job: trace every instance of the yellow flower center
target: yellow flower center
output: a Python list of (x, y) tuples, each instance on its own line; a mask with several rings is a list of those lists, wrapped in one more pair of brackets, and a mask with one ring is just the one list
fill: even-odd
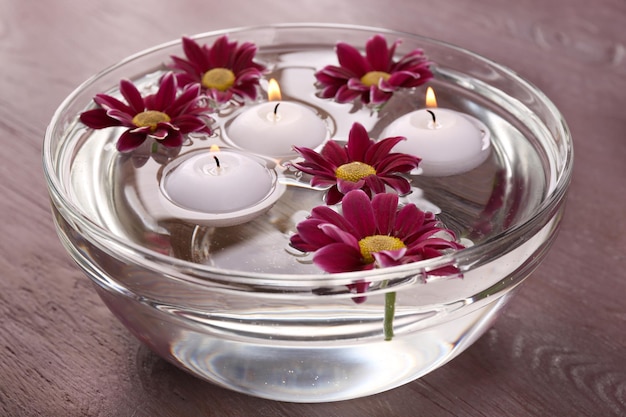
[(347, 181), (356, 182), (363, 178), (376, 174), (375, 168), (367, 164), (358, 161), (354, 161), (340, 166), (336, 169), (335, 174), (337, 178), (342, 179)]
[(365, 85), (369, 87), (373, 85), (378, 85), (379, 81), (382, 79), (386, 81), (390, 78), (391, 74), (381, 71), (370, 71), (361, 77), (361, 82)]
[(234, 84), (235, 80), (235, 74), (230, 70), (226, 68), (213, 68), (205, 73), (202, 78), (202, 85), (207, 88), (214, 89), (221, 91), (226, 91)]
[(384, 235), (375, 235), (371, 236), (368, 236), (362, 239), (358, 242), (361, 253), (366, 263), (370, 263), (374, 262), (374, 258), (372, 254), (375, 253), (387, 250), (398, 250), (406, 247), (404, 243), (399, 239), (395, 237)]
[(135, 126), (140, 127), (150, 127), (153, 132), (156, 128), (158, 123), (164, 122), (166, 123), (170, 121), (171, 119), (167, 114), (159, 111), (153, 110), (148, 110), (143, 112), (139, 113), (133, 117), (132, 122)]

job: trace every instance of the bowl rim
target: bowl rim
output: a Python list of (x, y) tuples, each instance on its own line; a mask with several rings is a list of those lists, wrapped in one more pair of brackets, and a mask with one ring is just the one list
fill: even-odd
[[(356, 279), (378, 282), (399, 274), (420, 275), (443, 266), (459, 264), (459, 260), (469, 260), (470, 268), (478, 265), (486, 252), (490, 252), (499, 246), (501, 241), (516, 235), (523, 236), (534, 229), (539, 229), (550, 220), (561, 202), (566, 196), (572, 176), (574, 155), (572, 138), (566, 122), (554, 103), (538, 88), (511, 69), (474, 52), (447, 42), (409, 32), (364, 25), (310, 22), (306, 23), (283, 23), (235, 27), (209, 31), (188, 36), (193, 39), (198, 39), (265, 30), (294, 30), (312, 29), (349, 30), (389, 35), (423, 41), (456, 51), (497, 69), (537, 96), (548, 110), (560, 131), (564, 149), (562, 169), (557, 174), (553, 188), (528, 218), (475, 245), (433, 258), (403, 265), (357, 272), (302, 274), (267, 272), (254, 272), (224, 269), (171, 257), (146, 248), (109, 232), (84, 215), (68, 197), (56, 174), (51, 145), (54, 131), (58, 128), (64, 111), (82, 91), (102, 77), (137, 59), (181, 43), (180, 39), (164, 42), (132, 54), (94, 74), (78, 85), (61, 103), (55, 111), (45, 132), (42, 151), (44, 174), (52, 200), (63, 216), (68, 216), (73, 224), (79, 225), (93, 237), (113, 242), (127, 251), (114, 253), (118, 259), (126, 259), (135, 263), (138, 258), (127, 253), (140, 254), (144, 266), (176, 278), (202, 285), (209, 285), (211, 280), (221, 278), (241, 282), (284, 284), (290, 282), (297, 282), (301, 285), (338, 282), (350, 282)], [(506, 252), (515, 249), (511, 246)]]

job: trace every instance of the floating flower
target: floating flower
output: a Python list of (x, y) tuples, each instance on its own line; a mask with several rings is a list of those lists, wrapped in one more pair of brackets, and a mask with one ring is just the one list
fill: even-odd
[[(327, 206), (318, 206), (313, 209), (310, 216), (297, 225), (297, 233), (291, 237), (290, 243), (294, 248), (306, 252), (314, 252), (313, 262), (326, 272), (334, 273), (367, 270), (404, 264), (440, 256), (447, 250), (461, 249), (463, 246), (456, 242), (454, 232), (443, 227), (433, 213), (421, 211), (414, 203), (398, 207), (398, 195), (394, 193), (377, 194), (371, 200), (361, 189), (348, 192), (343, 200), (340, 213)], [(445, 268), (434, 272), (440, 274), (457, 273), (455, 268)]]
[(254, 44), (247, 42), (240, 45), (236, 42), (229, 42), (227, 36), (225, 35), (218, 38), (211, 47), (205, 45), (201, 46), (193, 40), (187, 37), (183, 37), (182, 44), (186, 59), (175, 56), (171, 57), (174, 62), (170, 67), (181, 72), (175, 74), (180, 85), (186, 85), (194, 83), (200, 83), (211, 100), (219, 104), (225, 103), (231, 100), (241, 101), (245, 98), (255, 99), (257, 95), (257, 88), (265, 66), (254, 62), (253, 60), (257, 50)]
[(410, 88), (422, 85), (433, 76), (429, 68), (430, 63), (424, 55), (422, 49), (416, 49), (403, 56), (399, 61), (394, 61), (395, 50), (400, 41), (396, 41), (390, 48), (382, 35), (376, 35), (367, 41), (364, 56), (354, 47), (344, 42), (339, 42), (336, 47), (339, 66), (329, 65), (318, 71), (315, 75), (322, 88), (321, 94), (323, 98), (334, 98), (342, 104), (360, 98), (363, 103), (377, 105), (387, 102), (395, 91), (401, 88)]
[(80, 121), (91, 128), (100, 129), (116, 126), (129, 127), (120, 137), (117, 142), (117, 149), (121, 152), (129, 152), (141, 146), (148, 137), (155, 139), (163, 146), (173, 148), (181, 146), (183, 142), (183, 135), (192, 132), (211, 133), (205, 114), (209, 109), (199, 105), (200, 95), (200, 85), (187, 85), (177, 97), (177, 82), (172, 74), (168, 73), (164, 76), (156, 93), (143, 97), (130, 80), (121, 80), (119, 89), (126, 103), (106, 94), (97, 94), (94, 98), (94, 102), (100, 107), (80, 113)]
[(407, 194), (411, 189), (409, 181), (401, 175), (409, 172), (418, 166), (420, 159), (412, 155), (399, 153), (390, 153), (391, 149), (404, 137), (396, 137), (386, 138), (376, 142), (371, 139), (363, 126), (358, 123), (354, 123), (350, 131), (347, 144), (342, 147), (334, 141), (327, 142), (319, 154), (310, 148), (300, 147), (293, 148), (305, 159), (301, 162), (293, 163), (294, 167), (312, 176), (311, 185), (316, 186), (326, 186), (331, 185), (324, 200), (330, 205), (340, 202), (346, 193), (355, 189), (361, 189), (370, 196), (385, 192), (387, 185), (401, 194)]
[[(352, 190), (343, 199), (341, 215), (326, 205), (313, 208), (310, 217), (297, 224), (297, 233), (291, 237), (290, 242), (293, 247), (304, 252), (314, 252), (313, 262), (326, 272), (333, 273), (367, 270), (404, 264), (437, 257), (451, 250), (459, 249), (464, 247), (455, 241), (455, 234), (441, 225), (432, 213), (422, 211), (411, 203), (398, 208), (398, 195), (393, 193), (376, 194), (371, 200), (362, 190)], [(394, 291), (385, 294), (384, 334), (386, 340), (392, 340), (396, 295)], [(363, 294), (368, 290), (370, 282), (361, 281), (347, 286), (349, 290), (358, 294)], [(454, 265), (437, 269), (429, 273), (439, 275), (450, 275), (459, 273)], [(361, 295), (352, 299), (357, 303), (363, 303), (367, 298)]]

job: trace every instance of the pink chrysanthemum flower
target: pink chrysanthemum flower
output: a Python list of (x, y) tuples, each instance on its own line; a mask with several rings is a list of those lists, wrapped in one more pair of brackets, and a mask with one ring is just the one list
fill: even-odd
[(253, 61), (257, 49), (255, 45), (249, 42), (245, 42), (240, 45), (236, 42), (229, 42), (227, 36), (225, 35), (218, 38), (211, 47), (205, 45), (201, 46), (193, 40), (187, 37), (182, 37), (182, 44), (186, 59), (175, 56), (171, 57), (174, 62), (170, 67), (179, 71), (176, 75), (179, 85), (187, 85), (193, 83), (200, 83), (205, 90), (205, 94), (213, 101), (218, 104), (222, 104), (232, 100), (240, 102), (247, 97), (253, 100), (257, 97), (257, 88), (265, 66)]
[(409, 181), (401, 175), (409, 172), (417, 167), (421, 159), (413, 155), (398, 153), (390, 153), (391, 149), (405, 137), (394, 137), (383, 139), (377, 142), (370, 139), (366, 129), (360, 123), (354, 123), (350, 131), (347, 144), (342, 147), (334, 141), (327, 142), (319, 154), (310, 148), (300, 147), (293, 148), (305, 159), (301, 162), (293, 163), (294, 167), (312, 176), (311, 185), (316, 186), (331, 186), (327, 192), (325, 199), (326, 203), (330, 205), (340, 202), (345, 194), (354, 189), (361, 189), (370, 196), (386, 191), (387, 185), (401, 194), (407, 194), (411, 189)]
[(339, 66), (329, 65), (318, 71), (315, 75), (322, 88), (321, 97), (326, 98), (335, 98), (337, 102), (344, 103), (360, 98), (363, 103), (377, 105), (387, 102), (395, 91), (401, 88), (410, 88), (419, 86), (431, 79), (433, 75), (429, 68), (430, 63), (421, 49), (416, 49), (403, 56), (399, 61), (394, 61), (395, 50), (400, 41), (395, 41), (390, 48), (382, 35), (376, 35), (367, 41), (364, 56), (354, 47), (344, 42), (339, 42), (336, 47)]
[(117, 126), (129, 127), (120, 137), (117, 142), (117, 149), (121, 152), (129, 152), (141, 146), (148, 137), (152, 138), (158, 141), (163, 146), (173, 148), (181, 146), (184, 140), (183, 135), (192, 132), (199, 132), (211, 134), (211, 130), (207, 123), (212, 120), (205, 115), (210, 109), (203, 107), (199, 104), (201, 90), (199, 85), (188, 85), (177, 97), (177, 82), (172, 74), (168, 73), (162, 79), (158, 91), (154, 94), (143, 97), (130, 80), (121, 80), (119, 89), (126, 103), (106, 94), (97, 94), (94, 98), (94, 102), (100, 107), (80, 113), (80, 121), (91, 128), (100, 129)]
[[(446, 250), (463, 248), (455, 239), (455, 234), (451, 230), (443, 228), (433, 213), (421, 211), (414, 203), (398, 207), (398, 195), (394, 193), (377, 194), (371, 199), (361, 190), (353, 190), (343, 198), (341, 214), (327, 206), (318, 206), (313, 209), (310, 216), (297, 225), (297, 233), (291, 237), (292, 247), (307, 252), (315, 252), (313, 262), (326, 272), (334, 273), (367, 270), (377, 267), (387, 267), (409, 263), (441, 256)], [(457, 271), (438, 271), (444, 274)]]
[[(341, 214), (327, 206), (314, 207), (309, 217), (296, 225), (297, 233), (291, 237), (290, 242), (293, 247), (304, 252), (314, 252), (313, 262), (326, 272), (333, 273), (367, 270), (375, 268), (394, 266), (437, 257), (448, 251), (463, 248), (456, 240), (454, 232), (443, 227), (433, 213), (421, 211), (414, 203), (398, 207), (398, 195), (393, 193), (376, 194), (371, 200), (361, 189), (348, 192), (343, 200)], [(366, 292), (370, 283), (363, 282), (348, 286), (358, 294)], [(436, 275), (457, 274), (458, 270), (454, 267), (446, 267), (430, 272)], [(354, 300), (361, 303), (366, 298), (358, 297)]]

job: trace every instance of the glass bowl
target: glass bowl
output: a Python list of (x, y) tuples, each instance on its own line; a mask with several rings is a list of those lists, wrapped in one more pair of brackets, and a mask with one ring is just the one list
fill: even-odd
[[(382, 34), (390, 42), (401, 39), (398, 56), (421, 47), (433, 63), (433, 80), (440, 106), (470, 114), (489, 128), (492, 148), (485, 162), (463, 174), (440, 176), (412, 175), (411, 202), (434, 212), (468, 247), (433, 259), (373, 271), (326, 274), (316, 268), (307, 257), (296, 254), (287, 245), (297, 221), (303, 219), (313, 206), (322, 204), (320, 191), (304, 185), (281, 158), (265, 162), (279, 171), (280, 194), (270, 209), (239, 225), (212, 225), (168, 211), (159, 195), (158, 181), (167, 164), (216, 140), (229, 147), (228, 124), (247, 106), (214, 114), (217, 134), (212, 137), (191, 137), (179, 153), (126, 155), (116, 151), (114, 143), (120, 132), (115, 129), (94, 131), (80, 124), (77, 116), (91, 106), (95, 93), (116, 94), (120, 78), (127, 78), (149, 90), (163, 73), (171, 55), (182, 55), (181, 41), (173, 41), (134, 55), (84, 81), (58, 108), (46, 132), (43, 152), (44, 164), (58, 235), (68, 252), (95, 285), (96, 291), (115, 316), (142, 342), (166, 360), (207, 381), (254, 396), (291, 402), (321, 402), (359, 398), (403, 385), (447, 363), (478, 339), (492, 324), (519, 287), (543, 259), (558, 230), (572, 170), (573, 154), (570, 134), (560, 113), (541, 91), (505, 67), (463, 49), (427, 38), (383, 29), (344, 25), (288, 24), (211, 32), (195, 36), (196, 42), (209, 44), (226, 33), (231, 40), (254, 42), (258, 48), (256, 59), (269, 67), (269, 75), (280, 81), (284, 99), (307, 104), (324, 120), (331, 138), (344, 141), (353, 122), (360, 122), (374, 139), (396, 118), (423, 105), (424, 87), (396, 94), (380, 111), (317, 97), (313, 72), (335, 61), (334, 45), (341, 40), (361, 48), (374, 34)], [(392, 340), (384, 340), (385, 301), (390, 293), (396, 294)], [(356, 303), (351, 288), (358, 282), (370, 282), (365, 302)], [(457, 267), (459, 274), (438, 277), (430, 272), (448, 266)]]

